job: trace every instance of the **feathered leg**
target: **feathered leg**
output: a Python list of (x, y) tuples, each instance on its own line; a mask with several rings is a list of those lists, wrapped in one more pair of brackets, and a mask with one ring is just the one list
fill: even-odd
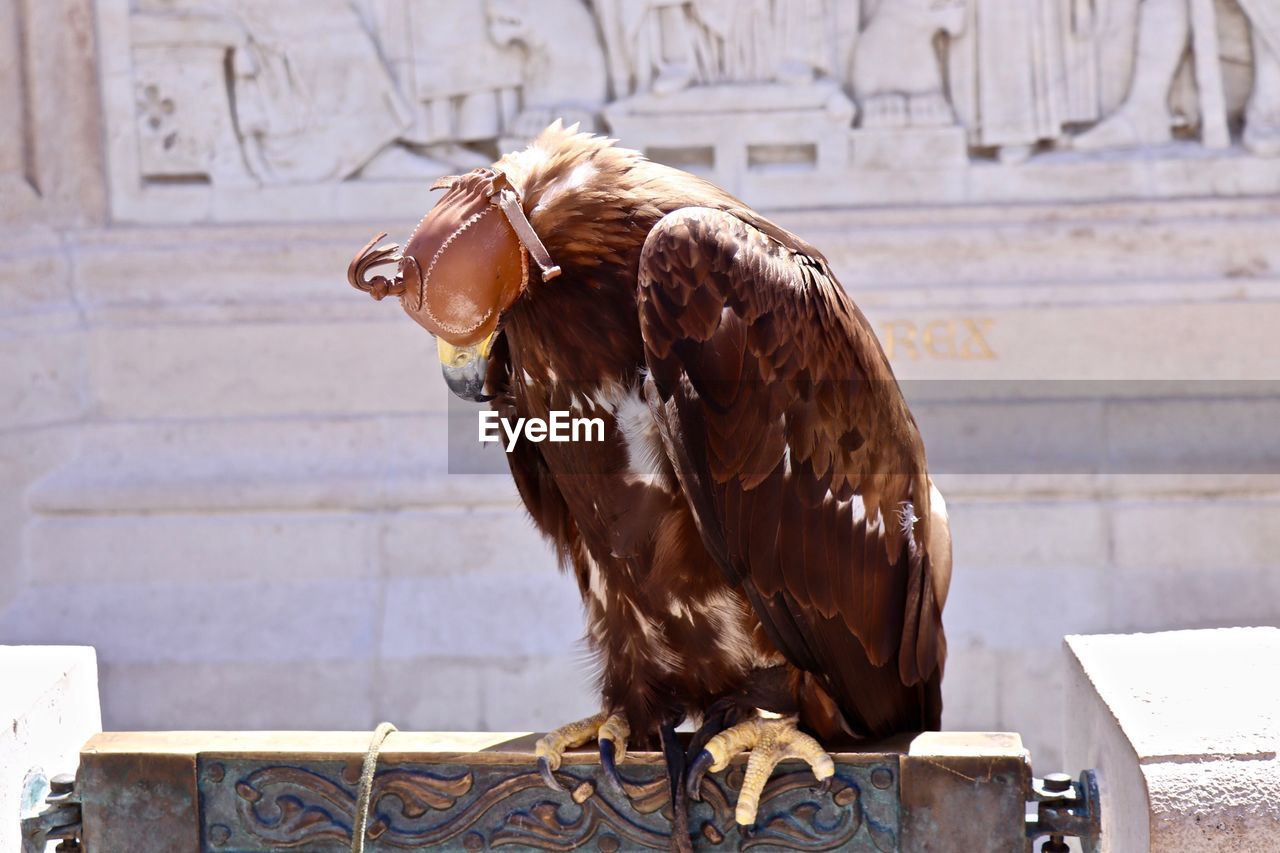
[(671, 850), (681, 853), (692, 853), (693, 848), (689, 832), (688, 800), (685, 775), (686, 759), (684, 751), (677, 737), (674, 725), (668, 723), (662, 725), (660, 730), (663, 750), (666, 762), (671, 796), (672, 811), (671, 828)]

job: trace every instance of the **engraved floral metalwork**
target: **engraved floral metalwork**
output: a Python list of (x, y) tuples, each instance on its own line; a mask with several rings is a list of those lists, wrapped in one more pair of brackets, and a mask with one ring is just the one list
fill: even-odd
[[(585, 847), (603, 850), (669, 849), (671, 807), (664, 767), (655, 763), (626, 766), (621, 793), (597, 783), (594, 764), (567, 764), (555, 774), (570, 795), (551, 792), (531, 766), (507, 764), (417, 764), (390, 764), (375, 776), (368, 839), (369, 850), (479, 850), (504, 847), (544, 850), (572, 850)], [(845, 850), (886, 851), (896, 849), (898, 821), (897, 784), (881, 787), (886, 772), (882, 760), (840, 764), (829, 793), (816, 793), (812, 776), (805, 769), (784, 767), (765, 789), (757, 826), (741, 830), (733, 820), (733, 805), (741, 778), (740, 766), (704, 778), (701, 802), (690, 803), (690, 826), (695, 847), (704, 850)], [(353, 763), (334, 760), (288, 762), (201, 758), (202, 848), (219, 853), (293, 849), (313, 851), (345, 850), (349, 846), (358, 769)]]

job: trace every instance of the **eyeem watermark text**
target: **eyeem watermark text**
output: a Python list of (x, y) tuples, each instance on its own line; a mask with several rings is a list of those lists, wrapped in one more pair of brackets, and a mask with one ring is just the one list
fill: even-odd
[(478, 438), (481, 443), (502, 443), (505, 434), (504, 448), (509, 454), (521, 438), (537, 443), (545, 441), (555, 442), (604, 441), (605, 424), (602, 418), (573, 417), (569, 411), (552, 410), (548, 419), (519, 417), (513, 421), (501, 418), (498, 412), (489, 410), (478, 412)]

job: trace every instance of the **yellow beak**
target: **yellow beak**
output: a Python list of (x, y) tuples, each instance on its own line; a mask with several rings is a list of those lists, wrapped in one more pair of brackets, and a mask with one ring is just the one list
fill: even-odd
[(496, 332), (477, 344), (463, 347), (457, 347), (440, 338), (437, 339), (438, 354), (445, 380), (451, 391), (460, 398), (475, 402), (483, 402), (492, 398), (484, 394), (488, 359)]

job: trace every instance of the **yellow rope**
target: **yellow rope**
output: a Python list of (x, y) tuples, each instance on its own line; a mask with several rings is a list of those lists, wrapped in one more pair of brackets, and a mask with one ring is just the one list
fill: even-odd
[(395, 726), (388, 722), (383, 722), (375, 729), (363, 761), (352, 831), (352, 853), (363, 853), (367, 828), (371, 796), (378, 755), (382, 745), (389, 734), (397, 730)]

